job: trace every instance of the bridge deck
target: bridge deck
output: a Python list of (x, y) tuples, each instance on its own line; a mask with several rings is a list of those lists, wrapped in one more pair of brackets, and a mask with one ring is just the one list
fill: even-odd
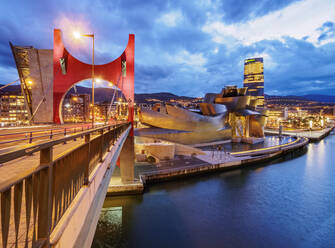
[[(90, 175), (97, 167), (114, 144), (118, 144), (117, 140), (125, 129), (129, 130), (128, 124), (118, 124), (113, 126), (108, 125), (68, 135), (52, 140), (48, 137), (36, 139), (36, 142), (7, 147), (0, 150), (0, 156), (2, 164), (0, 164), (0, 189), (1, 194), (0, 205), (1, 209), (0, 218), (0, 247), (39, 247), (49, 243), (50, 235), (48, 229), (52, 232), (82, 187), (90, 184)], [(116, 149), (120, 151), (119, 144)]]
[[(30, 156), (22, 157), (3, 164), (0, 168), (0, 185), (2, 185), (9, 181), (19, 178), (24, 174), (29, 172), (35, 169), (39, 166), (40, 154), (38, 151)], [(27, 228), (26, 218), (25, 197), (25, 193), (22, 196), (22, 201), (21, 216), (23, 217), (20, 222), (18, 240), (18, 247), (24, 247), (26, 243), (26, 237), (25, 236)], [(70, 141), (65, 144), (59, 144), (54, 147), (53, 152), (54, 158), (64, 153), (69, 151), (76, 146), (84, 143), (84, 139), (79, 138), (75, 141)], [(15, 239), (16, 241), (14, 226), (14, 211), (11, 211), (10, 223), (10, 227), (7, 247), (15, 247)], [(33, 228), (31, 228), (29, 233), (28, 240), (28, 247), (31, 247), (32, 241), (33, 232)], [(3, 247), (2, 237), (0, 237), (0, 247)], [(12, 203), (12, 207), (14, 204), (14, 197), (12, 191)], [(31, 219), (29, 227), (32, 227), (33, 219)], [(0, 233), (2, 233), (2, 228), (0, 225)]]

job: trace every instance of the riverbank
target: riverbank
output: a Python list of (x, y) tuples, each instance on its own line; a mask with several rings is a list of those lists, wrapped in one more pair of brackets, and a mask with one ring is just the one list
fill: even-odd
[(116, 195), (135, 194), (142, 193), (146, 185), (153, 183), (202, 174), (210, 173), (215, 171), (230, 170), (254, 164), (267, 162), (290, 153), (294, 154), (299, 153), (304, 150), (309, 141), (307, 138), (299, 137), (293, 141), (285, 144), (250, 150), (230, 153), (221, 151), (205, 151), (206, 155), (199, 155), (192, 157), (178, 157), (171, 161), (162, 162), (159, 166), (137, 165), (137, 174), (139, 179), (135, 183), (129, 184), (124, 184), (116, 177), (112, 179), (109, 186), (107, 195), (112, 196)]
[(151, 184), (146, 189), (144, 194), (115, 197), (107, 197), (105, 201), (92, 247), (97, 248), (106, 246), (113, 247), (189, 247), (269, 247), (273, 248), (292, 247), (335, 247), (335, 223), (333, 206), (335, 205), (335, 189), (334, 185), (335, 171), (334, 163), (335, 157), (335, 135), (332, 134), (319, 142), (308, 144), (304, 153), (298, 156), (288, 154), (268, 162), (242, 167), (228, 171), (211, 173), (180, 180), (172, 180), (168, 182)]
[[(292, 131), (284, 131), (283, 130), (282, 135), (286, 136), (290, 136), (303, 137), (307, 138), (312, 142), (317, 142), (328, 136), (333, 130), (334, 129), (334, 125), (333, 127), (329, 127), (321, 130), (309, 131), (294, 130)], [(271, 130), (267, 129), (263, 132), (265, 132), (265, 134), (278, 135), (280, 131), (276, 130)]]
[(308, 143), (308, 139), (304, 138), (297, 138), (296, 140), (287, 144), (271, 147), (247, 151), (227, 153), (214, 151), (207, 151), (205, 155), (200, 155), (196, 156), (203, 164), (191, 163), (189, 165), (177, 166), (173, 168), (166, 168), (152, 172), (145, 172), (140, 174), (140, 179), (144, 184), (148, 184), (156, 182), (165, 181), (183, 177), (185, 177), (222, 170), (230, 170), (253, 164), (266, 162), (284, 155), (290, 153), (300, 152)]

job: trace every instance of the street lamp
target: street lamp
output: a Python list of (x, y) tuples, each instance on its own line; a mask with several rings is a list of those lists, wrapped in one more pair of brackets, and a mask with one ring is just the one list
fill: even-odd
[(78, 39), (82, 36), (84, 37), (88, 37), (92, 38), (93, 49), (92, 50), (92, 129), (94, 125), (94, 93), (94, 34), (80, 34), (79, 32), (75, 31), (73, 34), (76, 39)]

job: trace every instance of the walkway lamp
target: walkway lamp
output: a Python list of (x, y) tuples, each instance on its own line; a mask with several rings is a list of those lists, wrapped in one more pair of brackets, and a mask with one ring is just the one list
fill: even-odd
[(95, 117), (94, 108), (94, 34), (81, 34), (78, 32), (74, 32), (73, 34), (76, 39), (79, 39), (81, 36), (86, 37), (92, 38), (93, 49), (92, 50), (92, 129), (94, 126), (94, 121)]

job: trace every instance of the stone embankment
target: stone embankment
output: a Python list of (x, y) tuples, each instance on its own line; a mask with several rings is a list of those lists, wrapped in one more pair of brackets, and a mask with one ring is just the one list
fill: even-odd
[(199, 163), (193, 163), (188, 165), (174, 166), (171, 168), (162, 168), (158, 170), (140, 173), (140, 180), (145, 184), (167, 180), (210, 172), (220, 170), (226, 170), (238, 168), (257, 163), (263, 163), (290, 153), (299, 153), (304, 150), (309, 141), (305, 138), (301, 137), (292, 142), (286, 144), (265, 148), (240, 152), (227, 153), (215, 151), (207, 151), (205, 155), (201, 155), (195, 156), (199, 159)]
[[(284, 131), (283, 130), (282, 135), (287, 136), (304, 137), (307, 138), (312, 142), (316, 142), (321, 140), (326, 137), (333, 131), (334, 127), (335, 126), (331, 127), (328, 127), (321, 130), (307, 131), (296, 130), (290, 131)], [(265, 132), (265, 134), (271, 134), (278, 135), (280, 131), (276, 130), (272, 130), (266, 129)]]
[(205, 151), (205, 155), (197, 155), (191, 158), (181, 158), (166, 162), (161, 164), (160, 167), (153, 166), (148, 169), (138, 171), (138, 179), (135, 183), (129, 184), (124, 184), (117, 178), (112, 179), (108, 191), (108, 195), (116, 195), (135, 194), (142, 193), (146, 185), (152, 183), (186, 177), (218, 171), (237, 169), (246, 166), (254, 164), (258, 164), (270, 161), (276, 158), (285, 156), (289, 154), (295, 155), (305, 151), (306, 146), (309, 142), (308, 138), (299, 137), (292, 142), (280, 145), (264, 148), (239, 152), (235, 152), (229, 153), (221, 151)]

